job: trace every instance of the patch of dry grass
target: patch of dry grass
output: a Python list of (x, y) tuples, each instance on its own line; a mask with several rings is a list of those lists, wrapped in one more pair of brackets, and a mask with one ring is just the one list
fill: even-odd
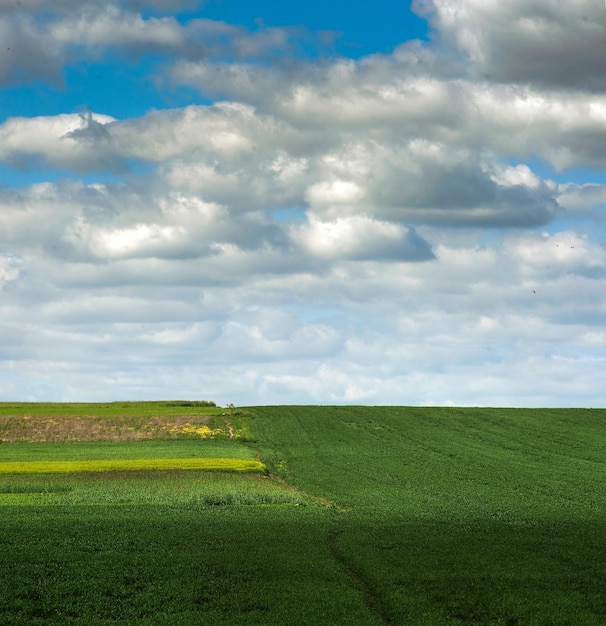
[(60, 415), (47, 416), (26, 414), (21, 416), (0, 416), (0, 442), (12, 443), (23, 442), (36, 443), (82, 441), (126, 441), (150, 439), (228, 439), (239, 438), (239, 433), (234, 431), (228, 418), (216, 416), (195, 415), (155, 416), (138, 416)]

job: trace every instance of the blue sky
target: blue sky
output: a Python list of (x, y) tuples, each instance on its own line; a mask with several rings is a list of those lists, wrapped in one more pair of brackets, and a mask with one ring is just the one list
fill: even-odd
[(226, 404), (325, 403), (539, 406), (605, 406), (601, 382), (606, 361), (606, 175), (606, 57), (603, 53), (606, 11), (594, 0), (484, 0), (416, 0), (411, 3), (370, 1), (305, 3), (165, 0), (59, 0), (51, 6), (41, 0), (0, 1), (0, 226), (0, 400), (87, 400), (203, 398)]
[[(349, 2), (345, 12), (341, 2), (322, 2), (292, 3), (269, 0), (250, 2), (227, 0), (211, 0), (201, 6), (173, 14), (174, 19), (184, 25), (194, 19), (204, 19), (240, 25), (253, 32), (266, 27), (301, 27), (311, 32), (328, 31), (333, 32), (333, 42), (323, 50), (310, 43), (303, 42), (302, 49), (298, 50), (297, 58), (317, 58), (323, 55), (342, 55), (353, 59), (376, 53), (388, 54), (403, 41), (411, 39), (424, 39), (427, 35), (427, 23), (400, 2), (356, 0)], [(175, 89), (167, 92), (156, 89), (151, 78), (157, 65), (170, 59), (170, 54), (155, 54), (151, 57), (128, 54), (117, 54), (111, 50), (104, 50), (101, 59), (85, 59), (73, 62), (60, 69), (59, 85), (44, 80), (24, 81), (3, 89), (0, 114), (2, 119), (15, 115), (35, 116), (77, 111), (87, 108), (96, 111), (105, 111), (120, 119), (142, 115), (152, 108), (168, 108), (202, 101), (189, 89)], [(158, 15), (158, 11), (148, 10), (140, 14), (149, 18)]]

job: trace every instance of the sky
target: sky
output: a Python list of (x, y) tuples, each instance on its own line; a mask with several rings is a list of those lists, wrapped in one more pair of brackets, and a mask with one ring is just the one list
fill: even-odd
[(287, 2), (251, 0), (0, 0), (0, 401), (82, 401), (204, 399), (223, 405), (327, 404), (548, 407), (606, 407), (606, 9), (603, 0), (373, 0)]

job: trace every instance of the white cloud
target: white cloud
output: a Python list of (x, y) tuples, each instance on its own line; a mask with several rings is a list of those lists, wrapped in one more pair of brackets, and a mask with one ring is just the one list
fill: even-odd
[[(433, 41), (403, 44), (390, 55), (313, 62), (282, 58), (305, 33), (261, 27), (256, 31), (204, 19), (176, 21), (167, 2), (78, 3), (62, 0), (47, 14), (37, 0), (24, 0), (17, 16), (0, 11), (0, 31), (19, 52), (18, 70), (31, 77), (50, 78), (77, 54), (104, 62), (106, 51), (158, 52), (170, 64), (157, 69), (157, 88), (188, 86), (224, 101), (149, 112), (142, 117), (122, 120), (101, 113), (9, 118), (0, 125), (0, 162), (44, 175), (45, 166), (61, 169), (67, 180), (0, 190), (0, 346), (0, 398), (100, 399), (204, 396), (223, 403), (341, 402), (435, 404), (602, 404), (600, 375), (605, 362), (606, 258), (602, 229), (606, 194), (603, 183), (555, 182), (540, 175), (543, 160), (558, 170), (557, 181), (566, 181), (566, 168), (603, 167), (606, 112), (596, 8), (588, 2), (417, 1), (417, 10), (432, 13)], [(17, 81), (14, 64), (0, 58), (0, 83)], [(76, 182), (84, 172), (90, 180), (109, 171), (122, 178), (122, 183)], [(138, 162), (150, 168), (136, 175)], [(563, 50), (553, 49), (554, 33)]]
[[(585, 269), (604, 256), (603, 249), (585, 240), (580, 247), (582, 263), (573, 255), (579, 240), (559, 258), (545, 256), (549, 247), (572, 241), (566, 232), (547, 237), (539, 234), (521, 239), (513, 233), (502, 246), (480, 247), (438, 246), (435, 260), (426, 264), (395, 263), (379, 268), (375, 262), (332, 260), (330, 271), (300, 273), (301, 265), (281, 277), (242, 263), (230, 281), (195, 283), (193, 265), (167, 261), (161, 266), (151, 259), (119, 261), (113, 281), (94, 286), (90, 279), (73, 288), (69, 300), (58, 290), (40, 294), (29, 315), (9, 307), (18, 301), (18, 291), (4, 292), (3, 319), (28, 329), (18, 345), (21, 355), (36, 354), (36, 360), (13, 360), (13, 371), (50, 380), (49, 371), (59, 372), (64, 389), (90, 388), (87, 377), (107, 377), (100, 389), (111, 390), (112, 397), (155, 397), (168, 387), (180, 395), (211, 393), (219, 402), (366, 402), (490, 404), (511, 404), (510, 398), (529, 405), (599, 404), (598, 373), (603, 345), (598, 340), (606, 305), (603, 273), (587, 278)], [(66, 267), (46, 266), (46, 279), (59, 286)], [(136, 283), (122, 283), (117, 279), (138, 267)], [(61, 354), (64, 361), (43, 372), (54, 354)], [(30, 271), (9, 284), (13, 285), (33, 280)], [(154, 392), (145, 381), (153, 379), (159, 388)], [(587, 355), (588, 344), (597, 354)]]
[(545, 233), (541, 237), (531, 236), (521, 237), (508, 243), (508, 251), (521, 260), (526, 273), (539, 275), (543, 278), (549, 278), (562, 273), (606, 277), (606, 250), (601, 246), (590, 241), (587, 235), (579, 235), (571, 231), (567, 231), (551, 235)]
[(32, 159), (41, 157), (53, 166), (78, 171), (111, 167), (116, 163), (107, 144), (109, 137), (103, 130), (106, 124), (114, 120), (110, 116), (95, 114), (84, 116), (76, 114), (63, 114), (58, 116), (25, 118), (17, 117), (10, 118), (0, 126), (0, 160), (16, 166), (27, 167)]
[(157, 48), (176, 48), (181, 45), (183, 37), (182, 28), (175, 18), (171, 17), (156, 18), (152, 17), (145, 19), (138, 14), (123, 11), (108, 3), (103, 7), (84, 5), (81, 10), (68, 14), (63, 19), (50, 23), (47, 36), (58, 46), (83, 46), (93, 53), (98, 53), (110, 46)]
[(346, 205), (355, 204), (364, 198), (364, 192), (355, 182), (351, 181), (336, 179), (337, 180), (325, 181), (316, 183), (308, 188), (306, 195), (307, 200), (313, 208), (321, 207), (325, 206), (332, 207), (336, 205)]
[(58, 84), (62, 82), (61, 65), (77, 61), (102, 59), (107, 53), (116, 52), (129, 61), (139, 55), (152, 53), (161, 56), (179, 57), (184, 60), (205, 59), (277, 60), (283, 55), (296, 51), (309, 54), (309, 48), (321, 51), (327, 49), (327, 43), (321, 33), (315, 33), (301, 26), (280, 28), (260, 25), (254, 30), (216, 20), (194, 18), (184, 21), (163, 13), (176, 13), (181, 9), (200, 3), (195, 1), (170, 2), (163, 0), (140, 2), (136, 1), (82, 2), (70, 0), (58, 0), (51, 5), (39, 0), (24, 0), (17, 3), (11, 2), (0, 3), (0, 37), (6, 47), (0, 57), (0, 84), (25, 83), (38, 79)]
[(16, 258), (0, 256), (0, 291), (4, 284), (10, 281), (12, 281), (18, 278), (20, 273), (20, 263)]
[(260, 99), (271, 99), (282, 90), (280, 84), (282, 78), (279, 71), (274, 68), (264, 68), (261, 72), (257, 66), (241, 62), (232, 63), (203, 59), (199, 60), (179, 59), (172, 66), (169, 71), (169, 79), (171, 84), (176, 86), (185, 85), (202, 91), (208, 96), (215, 98), (224, 98), (228, 97), (240, 101), (251, 101), (256, 102)]
[(11, 15), (4, 17), (0, 14), (0, 41), (2, 41), (2, 52), (0, 56), (0, 86), (4, 86), (14, 83), (18, 84), (37, 79), (46, 79), (56, 83), (60, 82), (59, 74), (61, 58), (61, 54), (40, 38), (37, 26), (31, 19)]
[(595, 52), (602, 47), (606, 18), (603, 3), (590, 0), (512, 0), (505, 2), (498, 0), (416, 0), (413, 4), (417, 11), (428, 17), (438, 36), (471, 61), (471, 70), (476, 77), (488, 77), (492, 80), (594, 90), (604, 90), (606, 63), (604, 56)]
[(282, 183), (291, 185), (303, 177), (309, 168), (309, 160), (305, 158), (297, 158), (290, 155), (283, 150), (279, 150), (274, 160), (268, 165), (268, 169), (276, 174), (276, 178)]
[[(13, 14), (17, 13), (26, 14), (34, 14), (38, 12), (51, 13), (59, 13), (68, 12), (88, 6), (94, 7), (95, 1), (77, 0), (55, 0), (50, 7), (47, 0), (19, 0), (18, 4), (11, 0), (2, 0), (0, 3), (0, 13), (5, 13)], [(188, 8), (192, 8), (200, 4), (200, 0), (118, 0), (112, 4), (118, 7), (123, 6), (127, 8), (135, 8), (139, 10), (143, 10), (148, 9), (168, 12), (182, 10)]]
[(295, 232), (295, 236), (311, 254), (326, 259), (368, 259), (391, 260), (427, 260), (433, 257), (429, 246), (412, 231), (395, 224), (381, 222), (366, 216), (343, 217), (334, 221), (323, 221), (311, 213), (309, 217), (309, 223), (298, 228)]
[(166, 258), (192, 258), (209, 254), (213, 235), (217, 235), (219, 222), (225, 218), (224, 210), (218, 205), (205, 203), (194, 197), (189, 197), (179, 194), (173, 194), (157, 201), (161, 213), (153, 212), (149, 217), (153, 221), (143, 222), (139, 221), (120, 226), (98, 223), (83, 213), (77, 215), (74, 220), (65, 230), (64, 239), (85, 254), (89, 253), (98, 259), (145, 258), (153, 257)]
[(565, 208), (571, 211), (575, 211), (588, 212), (597, 207), (603, 207), (606, 203), (606, 185), (591, 183), (580, 185), (571, 183), (562, 185), (559, 187), (558, 203)]
[(477, 153), (493, 152), (522, 159), (539, 156), (560, 170), (581, 165), (600, 167), (604, 159), (604, 137), (606, 130), (606, 100), (604, 94), (582, 91), (568, 91), (560, 87), (528, 84), (501, 84), (482, 79), (477, 81), (462, 73), (455, 77), (444, 77), (408, 71), (410, 51), (395, 54), (387, 61), (339, 61), (311, 72), (304, 67), (290, 75), (276, 74), (276, 69), (250, 64), (227, 68), (226, 74), (204, 63), (177, 63), (170, 72), (173, 82), (196, 87), (203, 95), (239, 98), (256, 104), (261, 112), (270, 112), (275, 120), (289, 128), (292, 140), (302, 144), (300, 136), (304, 135), (308, 145), (321, 146), (328, 150), (340, 144), (375, 141), (391, 147), (407, 141), (421, 140), (444, 145), (456, 153), (465, 149)]

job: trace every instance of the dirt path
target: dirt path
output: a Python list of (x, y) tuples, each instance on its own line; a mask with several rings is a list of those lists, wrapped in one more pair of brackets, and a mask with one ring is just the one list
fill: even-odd
[(336, 538), (344, 531), (338, 530), (334, 530), (328, 534), (327, 544), (327, 548), (331, 557), (348, 576), (363, 595), (368, 606), (376, 617), (383, 623), (389, 625), (393, 623), (387, 616), (380, 600), (366, 581), (347, 561), (343, 555), (338, 550), (336, 546)]

